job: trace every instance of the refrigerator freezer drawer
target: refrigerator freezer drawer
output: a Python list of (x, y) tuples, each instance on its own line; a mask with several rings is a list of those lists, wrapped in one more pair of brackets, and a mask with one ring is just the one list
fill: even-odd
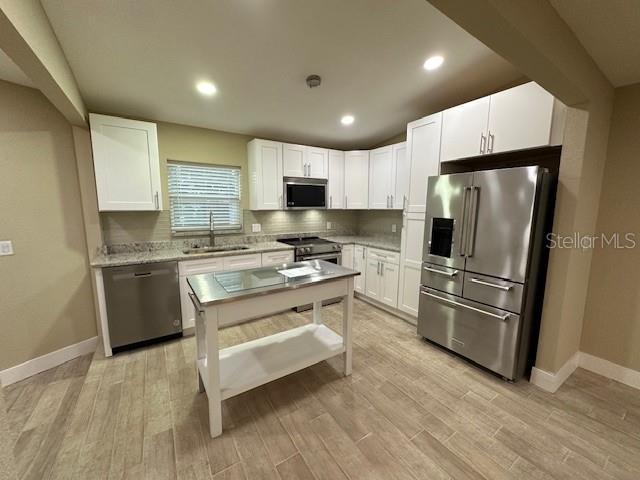
[(509, 379), (514, 379), (516, 374), (518, 333), (520, 317), (505, 311), (426, 288), (422, 288), (420, 294), (418, 329), (420, 335), (457, 353)]
[(427, 287), (436, 289), (445, 292), (460, 296), (462, 295), (463, 278), (464, 272), (456, 269), (440, 266), (425, 262), (422, 265), (421, 280), (421, 284)]
[(464, 298), (472, 300), (516, 313), (520, 313), (523, 293), (523, 285), (518, 283), (503, 280), (488, 276), (465, 272), (464, 279)]

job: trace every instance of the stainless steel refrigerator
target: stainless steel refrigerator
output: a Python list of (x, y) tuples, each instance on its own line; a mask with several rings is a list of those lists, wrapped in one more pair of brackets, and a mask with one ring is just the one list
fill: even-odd
[(418, 333), (425, 338), (461, 355), (509, 380), (517, 380), (530, 368), (536, 345), (546, 264), (544, 239), (549, 212), (550, 179), (546, 168), (530, 166), (428, 177), (428, 182), (418, 327)]

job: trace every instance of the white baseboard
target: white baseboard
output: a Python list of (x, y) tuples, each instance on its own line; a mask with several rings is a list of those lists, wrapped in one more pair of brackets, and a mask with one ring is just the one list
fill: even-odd
[(94, 352), (96, 349), (98, 337), (93, 337), (88, 339), (33, 359), (0, 372), (0, 384), (4, 387), (49, 369), (54, 368), (74, 358)]
[(588, 354), (584, 352), (580, 352), (580, 357), (579, 366), (585, 369), (595, 373), (617, 381), (624, 384), (635, 388), (640, 389), (640, 372), (614, 363), (604, 359)]
[(546, 391), (553, 393), (557, 391), (558, 389), (575, 370), (578, 366), (580, 352), (576, 352), (558, 371), (554, 373), (533, 367), (531, 374), (530, 381), (533, 384)]
[(533, 367), (531, 375), (530, 382), (540, 388), (549, 392), (554, 393), (578, 367), (617, 381), (634, 388), (640, 389), (640, 372), (614, 363), (609, 361), (589, 354), (584, 352), (576, 352), (557, 373), (552, 373)]

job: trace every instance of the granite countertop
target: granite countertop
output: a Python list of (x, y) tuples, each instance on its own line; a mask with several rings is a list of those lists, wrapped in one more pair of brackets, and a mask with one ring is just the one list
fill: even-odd
[(228, 302), (299, 288), (343, 278), (358, 276), (360, 272), (321, 260), (313, 260), (287, 264), (287, 269), (306, 268), (312, 272), (300, 276), (288, 278), (279, 272), (284, 268), (275, 266), (258, 268), (241, 271), (201, 274), (188, 276), (187, 280), (199, 304), (205, 306)]
[(278, 242), (246, 243), (247, 249), (216, 252), (207, 252), (192, 254), (185, 254), (181, 249), (173, 248), (158, 250), (142, 251), (108, 254), (102, 253), (95, 256), (91, 262), (91, 266), (97, 268), (161, 262), (171, 261), (199, 260), (203, 259), (248, 254), (276, 251), (293, 250), (293, 246)]
[(396, 238), (387, 236), (367, 236), (350, 235), (346, 236), (323, 236), (323, 238), (342, 244), (356, 244), (396, 252), (400, 252), (401, 246), (400, 235)]

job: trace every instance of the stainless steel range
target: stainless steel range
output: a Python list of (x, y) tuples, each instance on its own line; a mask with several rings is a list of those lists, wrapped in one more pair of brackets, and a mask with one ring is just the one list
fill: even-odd
[[(292, 237), (278, 239), (278, 241), (295, 247), (295, 262), (320, 259), (340, 265), (342, 261), (342, 246), (341, 244), (317, 237)], [(313, 305), (309, 305), (296, 306), (295, 310), (298, 312), (311, 309)], [(340, 298), (324, 301), (323, 305), (340, 302)]]

